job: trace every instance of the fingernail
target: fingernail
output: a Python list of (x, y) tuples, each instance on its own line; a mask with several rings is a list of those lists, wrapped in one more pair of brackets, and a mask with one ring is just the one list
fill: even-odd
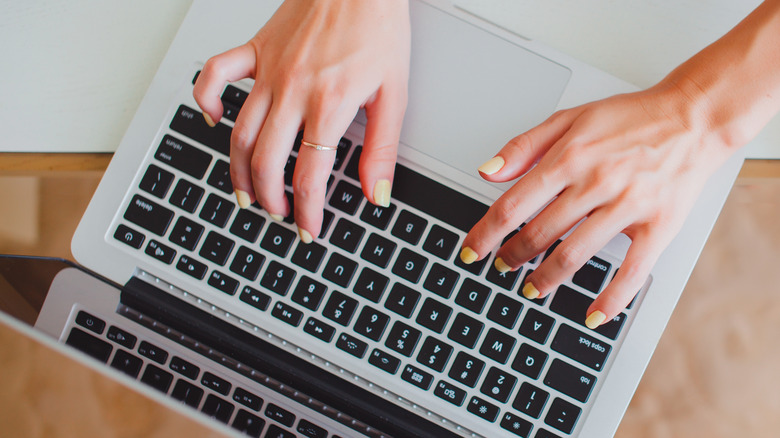
[(478, 256), (478, 255), (474, 250), (469, 247), (464, 247), (461, 252), (460, 254), (460, 258), (462, 262), (466, 264), (470, 264), (477, 260)]
[(477, 170), (487, 175), (491, 175), (497, 172), (502, 169), (505, 164), (505, 160), (500, 156), (496, 156), (483, 164)]
[(540, 295), (540, 293), (532, 283), (529, 282), (524, 285), (522, 292), (525, 297), (532, 300), (538, 298)]
[(306, 244), (311, 243), (313, 240), (312, 235), (307, 231), (299, 227), (298, 226), (298, 230), (301, 241)]
[(209, 114), (205, 112), (203, 112), (203, 116), (208, 126), (213, 127), (216, 125), (216, 124)]
[(504, 273), (511, 271), (512, 269), (510, 266), (505, 263), (501, 257), (496, 257), (494, 264), (495, 267), (499, 272)]
[(282, 222), (284, 219), (284, 217), (280, 215), (276, 214), (273, 214), (269, 213), (270, 218), (277, 222)]
[(251, 201), (248, 193), (237, 189), (234, 191), (239, 207), (243, 209), (247, 208), (251, 205)]
[(591, 313), (587, 318), (585, 322), (586, 326), (591, 329), (595, 329), (601, 325), (606, 319), (606, 315), (602, 312), (597, 310)]
[(375, 203), (380, 206), (385, 207), (389, 207), (390, 203), (391, 193), (391, 184), (389, 180), (383, 179), (376, 182), (374, 188), (373, 194)]

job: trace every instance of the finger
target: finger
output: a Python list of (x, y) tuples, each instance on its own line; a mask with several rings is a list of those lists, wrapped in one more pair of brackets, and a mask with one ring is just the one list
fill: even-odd
[(364, 194), (369, 201), (378, 206), (389, 207), (399, 139), (407, 101), (406, 87), (402, 86), (391, 89), (380, 89), (376, 99), (366, 106), (367, 121), (364, 141), (364, 145), (359, 164), (359, 175)]
[(251, 172), (254, 191), (258, 201), (274, 220), (281, 220), (290, 214), (289, 207), (284, 188), (284, 168), (301, 124), (301, 119), (298, 113), (294, 112), (288, 105), (273, 103), (259, 134), (251, 160)]
[(205, 64), (193, 88), (193, 96), (197, 103), (203, 111), (204, 117), (209, 125), (213, 126), (221, 119), (223, 110), (221, 99), (222, 90), (227, 82), (232, 82), (249, 77), (254, 77), (256, 62), (256, 55), (254, 50), (248, 43), (208, 59)]
[(527, 172), (539, 159), (547, 151), (559, 140), (564, 136), (580, 113), (579, 108), (568, 110), (555, 113), (541, 124), (509, 141), (493, 158), (477, 168), (484, 179), (494, 182), (504, 182), (517, 178)]
[(271, 94), (264, 89), (260, 83), (256, 82), (239, 113), (231, 133), (230, 148), (230, 165), (231, 179), (239, 206), (245, 208), (252, 204), (256, 198), (253, 186), (251, 167), (253, 153), (263, 124), (271, 107)]
[(563, 179), (546, 174), (536, 167), (513, 186), (491, 205), (488, 211), (469, 232), (464, 240), (460, 256), (462, 261), (467, 264), (484, 257), (506, 236), (531, 215), (556, 196), (564, 189)]
[(586, 324), (589, 328), (593, 329), (611, 320), (627, 307), (638, 292), (646, 282), (654, 265), (669, 242), (659, 236), (654, 236), (649, 233), (634, 237), (625, 258), (616, 275), (589, 307), (586, 313)]
[(497, 251), (495, 262), (496, 269), (502, 272), (516, 269), (550, 247), (561, 237), (592, 211), (594, 205), (598, 205), (600, 201), (593, 193), (580, 194), (574, 188), (569, 188), (547, 206), (535, 217), (530, 221)]

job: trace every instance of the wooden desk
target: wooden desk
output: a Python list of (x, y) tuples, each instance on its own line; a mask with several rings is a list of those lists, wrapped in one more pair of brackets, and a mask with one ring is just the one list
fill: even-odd
[[(717, 223), (616, 436), (622, 438), (702, 436), (715, 437), (775, 437), (780, 429), (780, 375), (776, 372), (780, 354), (776, 338), (780, 333), (780, 298), (777, 293), (780, 282), (780, 223), (780, 161), (750, 161), (746, 163)], [(0, 424), (14, 426), (10, 436), (181, 436), (191, 432), (189, 421), (145, 398), (27, 339), (19, 339), (0, 325), (0, 376), (15, 376), (11, 390), (0, 391)], [(21, 196), (4, 202), (0, 216), (0, 252), (71, 257), (69, 240), (111, 156), (106, 154), (0, 154), (0, 203), (14, 191)], [(14, 220), (30, 228), (27, 236), (2, 234)], [(68, 374), (68, 379), (51, 378)]]

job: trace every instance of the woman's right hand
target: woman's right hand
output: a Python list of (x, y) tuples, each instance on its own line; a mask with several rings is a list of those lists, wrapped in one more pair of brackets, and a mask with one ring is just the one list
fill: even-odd
[(389, 204), (398, 142), (407, 100), (410, 48), (409, 6), (407, 0), (286, 0), (261, 30), (248, 43), (208, 59), (192, 92), (207, 121), (212, 126), (221, 119), (223, 109), (220, 96), (226, 83), (253, 77), (255, 83), (235, 122), (231, 139), (230, 158), (231, 177), (239, 206), (245, 208), (255, 200), (276, 220), (293, 213), (303, 242), (310, 242), (320, 231), (327, 184), (335, 158), (335, 151), (301, 147), (293, 174), (294, 212), (290, 210), (284, 190), (284, 168), (297, 134), (302, 127), (304, 142), (329, 146), (336, 146), (360, 108), (366, 108), (367, 123), (359, 170), (363, 192), (370, 202), (385, 206)]

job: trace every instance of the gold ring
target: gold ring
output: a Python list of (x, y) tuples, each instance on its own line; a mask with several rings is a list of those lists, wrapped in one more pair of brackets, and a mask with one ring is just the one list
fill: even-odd
[(338, 146), (327, 146), (308, 142), (302, 139), (301, 144), (315, 149), (319, 151), (334, 151), (338, 149)]

